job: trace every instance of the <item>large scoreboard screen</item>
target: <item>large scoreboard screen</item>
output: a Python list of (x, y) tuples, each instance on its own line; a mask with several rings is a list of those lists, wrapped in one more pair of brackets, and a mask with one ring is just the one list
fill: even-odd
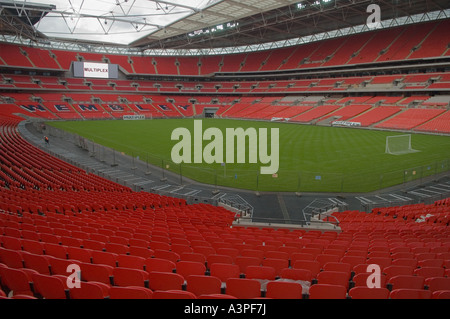
[(93, 78), (116, 79), (118, 78), (118, 65), (116, 64), (99, 63), (83, 62), (73, 62), (73, 73), (74, 77)]

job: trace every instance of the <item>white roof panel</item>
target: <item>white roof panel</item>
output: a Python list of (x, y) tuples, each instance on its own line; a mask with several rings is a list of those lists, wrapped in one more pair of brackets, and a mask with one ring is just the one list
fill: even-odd
[[(125, 45), (164, 28), (175, 21), (179, 21), (186, 17), (222, 0), (172, 0), (168, 1), (146, 0), (46, 0), (45, 5), (55, 5), (56, 9), (51, 11), (35, 25), (36, 29), (51, 39), (68, 39), (86, 41), (97, 41), (105, 43), (113, 43)], [(11, 1), (19, 5), (24, 1)], [(165, 36), (170, 35), (166, 31)]]
[[(215, 4), (203, 9), (199, 12), (192, 14), (186, 18), (175, 22), (169, 25), (181, 31), (176, 35), (192, 32), (199, 29), (198, 24), (194, 22), (197, 21), (201, 24), (205, 24), (211, 27), (217, 25), (248, 17), (258, 13), (283, 7), (300, 2), (297, 0), (248, 0), (244, 1), (230, 0), (224, 0), (218, 2)], [(164, 30), (158, 30), (153, 32), (149, 38), (154, 39), (156, 38), (161, 39), (167, 38), (167, 33), (164, 33)], [(189, 21), (189, 25), (185, 25), (186, 21)]]

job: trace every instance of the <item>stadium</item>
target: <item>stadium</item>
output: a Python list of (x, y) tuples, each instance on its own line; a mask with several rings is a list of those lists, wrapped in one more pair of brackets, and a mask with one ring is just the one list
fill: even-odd
[(54, 0), (43, 2), (0, 0), (0, 299), (210, 299), (293, 299), (301, 304), (310, 299), (450, 299), (450, 2), (442, 0), (395, 1), (285, 0), (210, 0), (170, 1), (148, 0)]

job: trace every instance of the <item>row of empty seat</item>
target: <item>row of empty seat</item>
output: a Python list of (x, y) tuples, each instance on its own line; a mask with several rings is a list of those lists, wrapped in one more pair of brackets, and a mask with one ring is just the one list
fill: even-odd
[[(183, 228), (163, 227), (164, 223), (135, 226), (140, 222), (110, 224), (101, 226), (97, 223), (90, 225), (73, 216), (48, 212), (44, 215), (23, 212), (22, 216), (11, 213), (2, 214), (0, 261), (4, 268), (18, 269), (23, 273), (33, 273), (25, 285), (27, 294), (36, 297), (42, 296), (40, 290), (33, 290), (30, 285), (39, 273), (48, 280), (53, 277), (67, 276), (67, 267), (74, 264), (80, 266), (83, 285), (101, 283), (105, 290), (121, 287), (148, 289), (147, 294), (168, 290), (166, 297), (207, 298), (317, 298), (448, 298), (449, 284), (450, 240), (448, 228), (448, 206), (442, 206), (439, 219), (427, 219), (425, 223), (416, 223), (414, 217), (400, 218), (404, 214), (397, 208), (381, 210), (373, 213), (347, 212), (335, 214), (343, 227), (343, 233), (299, 230), (282, 230), (235, 227), (195, 227), (195, 223), (185, 223)], [(380, 288), (368, 289), (369, 264), (377, 264), (382, 272)], [(388, 221), (382, 226), (376, 223), (375, 218), (391, 220), (395, 217), (405, 220), (394, 228)], [(73, 297), (65, 286), (57, 283), (59, 298)], [(5, 270), (0, 270), (8, 288), (17, 287)], [(415, 207), (416, 215), (432, 212), (431, 208)], [(352, 223), (360, 219), (360, 231)], [(54, 290), (46, 298), (54, 298)], [(95, 298), (105, 298), (105, 293)], [(20, 296), (24, 292), (16, 288)]]
[(0, 65), (59, 70), (69, 70), (72, 61), (106, 62), (119, 64), (124, 72), (131, 74), (188, 75), (206, 75), (217, 72), (245, 72), (283, 70), (310, 68), (325, 66), (348, 65), (367, 63), (409, 60), (446, 56), (450, 55), (447, 45), (450, 40), (447, 33), (442, 30), (447, 30), (450, 22), (447, 20), (437, 21), (398, 27), (396, 31), (388, 30), (378, 30), (346, 37), (305, 44), (290, 48), (286, 48), (269, 51), (216, 56), (192, 57), (164, 57), (160, 56), (148, 57), (76, 52), (2, 44), (2, 57)]
[[(385, 100), (395, 101), (389, 97), (362, 97), (335, 99), (327, 99), (321, 96), (322, 102), (312, 99), (312, 103), (308, 102), (308, 97), (298, 96), (287, 99), (272, 97), (243, 97), (232, 100), (226, 99), (216, 101), (216, 104), (204, 103), (215, 99), (211, 97), (202, 99), (202, 103), (195, 103), (186, 97), (146, 96), (147, 102), (129, 102), (145, 98), (133, 95), (45, 94), (13, 94), (3, 93), (2, 97), (4, 101), (13, 101), (14, 103), (1, 104), (2, 108), (9, 112), (47, 119), (120, 119), (127, 115), (143, 115), (148, 118), (188, 118), (196, 116), (202, 116), (205, 108), (215, 109), (217, 117), (228, 118), (239, 118), (263, 120), (270, 120), (275, 119), (292, 122), (305, 123), (332, 124), (335, 120), (357, 122), (364, 127), (372, 127), (388, 129), (410, 130), (440, 133), (450, 133), (447, 119), (450, 112), (441, 105), (430, 105), (428, 101), (432, 99), (420, 97), (396, 98), (396, 104), (383, 104)], [(403, 100), (414, 101), (422, 104), (411, 107), (401, 104)], [(42, 103), (33, 102), (36, 98), (44, 99)], [(65, 102), (69, 96), (72, 102)], [(95, 103), (96, 99), (102, 99)]]
[(442, 72), (421, 74), (400, 74), (392, 76), (367, 76), (337, 77), (321, 79), (295, 80), (286, 80), (276, 81), (272, 80), (258, 81), (223, 81), (219, 82), (189, 81), (182, 81), (178, 82), (170, 81), (121, 80), (115, 79), (106, 80), (102, 79), (88, 79), (51, 76), (7, 74), (3, 74), (0, 88), (22, 90), (58, 90), (62, 91), (69, 90), (75, 92), (91, 91), (96, 92), (107, 92), (156, 93), (183, 93), (188, 94), (193, 92), (206, 94), (217, 93), (221, 94), (266, 93), (281, 93), (285, 92), (312, 93), (321, 91), (331, 93), (350, 92), (376, 89), (381, 90), (389, 90), (393, 89), (405, 91), (418, 89), (441, 90), (450, 89), (450, 83), (447, 78), (447, 74)]

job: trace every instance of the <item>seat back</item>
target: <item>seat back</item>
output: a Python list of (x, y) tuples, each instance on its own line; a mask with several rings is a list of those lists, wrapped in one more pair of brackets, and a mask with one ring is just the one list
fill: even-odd
[(349, 296), (353, 299), (388, 299), (390, 291), (386, 288), (371, 288), (365, 287), (359, 286), (361, 287), (355, 287), (350, 289), (349, 292)]
[(309, 292), (309, 299), (345, 299), (346, 297), (346, 289), (345, 287), (340, 285), (324, 284), (315, 284), (310, 287)]
[(239, 299), (250, 299), (254, 298), (261, 297), (261, 285), (259, 281), (254, 279), (236, 278), (229, 278), (226, 282), (226, 294), (237, 297)]
[(149, 288), (154, 291), (159, 290), (181, 290), (184, 283), (184, 278), (180, 275), (175, 273), (161, 272), (149, 272)]
[(390, 299), (431, 299), (432, 292), (428, 290), (420, 289), (395, 289), (391, 291), (390, 295)]
[(303, 289), (300, 283), (291, 282), (275, 281), (271, 281), (267, 284), (266, 291), (266, 297), (274, 299), (302, 299), (302, 293)]
[(213, 276), (197, 275), (189, 275), (186, 279), (187, 287), (187, 291), (191, 292), (198, 296), (210, 294), (221, 294), (221, 282), (219, 278)]
[(141, 287), (111, 287), (109, 291), (109, 295), (110, 299), (152, 299), (153, 295), (153, 292), (149, 289)]

